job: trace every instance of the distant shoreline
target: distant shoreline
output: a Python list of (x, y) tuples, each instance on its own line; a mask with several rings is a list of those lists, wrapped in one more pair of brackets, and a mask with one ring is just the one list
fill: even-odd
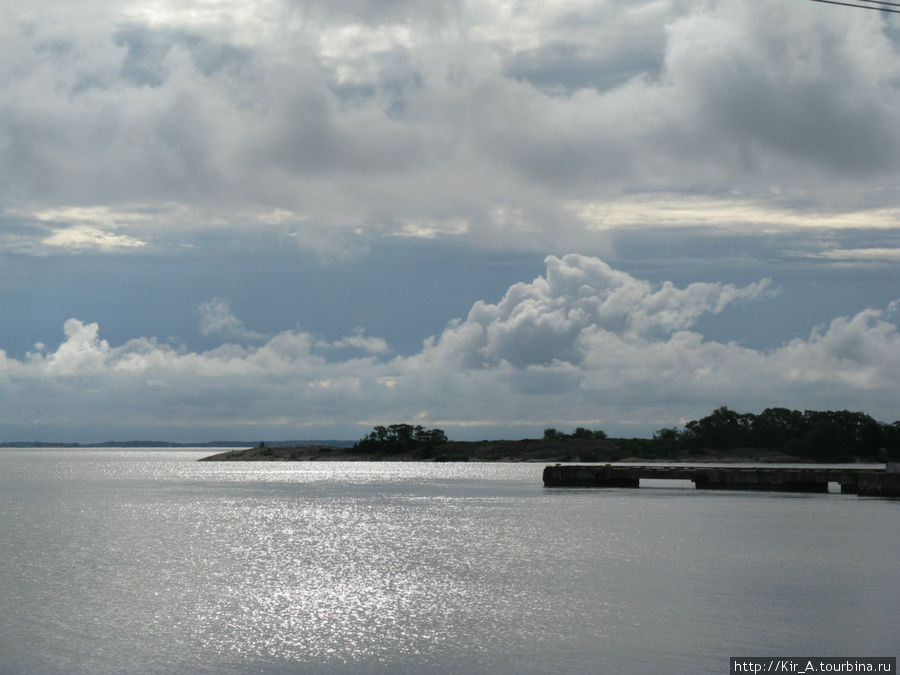
[(16, 442), (0, 443), (0, 449), (165, 449), (224, 450), (201, 458), (197, 461), (323, 461), (514, 462), (578, 462), (587, 463), (640, 462), (804, 464), (833, 463), (882, 463), (880, 458), (847, 454), (822, 461), (769, 448), (695, 449), (662, 449), (651, 439), (572, 439), (560, 440), (533, 439), (480, 441), (453, 441), (427, 448), (419, 447), (404, 451), (364, 451), (353, 447), (353, 441), (284, 441), (261, 443), (251, 447), (249, 442), (231, 441), (215, 441), (196, 443), (145, 441), (90, 443)]
[[(254, 445), (255, 441), (208, 441), (192, 443), (169, 442), (163, 441), (108, 441), (95, 443), (26, 441), (17, 441), (13, 442), (0, 442), (0, 449), (58, 448), (63, 449), (122, 448), (178, 449), (227, 448), (246, 449)], [(354, 441), (332, 440), (312, 440), (310, 441), (282, 441), (267, 443), (272, 447), (281, 447), (326, 446), (341, 448), (353, 446)]]
[[(656, 452), (642, 452), (641, 439), (620, 439), (547, 441), (535, 439), (526, 439), (518, 441), (502, 440), (495, 441), (451, 442), (425, 450), (421, 448), (403, 452), (367, 453), (348, 447), (338, 447), (326, 445), (278, 446), (259, 445), (250, 449), (229, 450), (202, 458), (198, 461), (417, 461), (443, 462), (453, 461), (494, 462), (624, 462), (647, 461), (721, 463), (792, 463), (815, 464), (814, 460), (764, 448), (743, 448), (724, 450), (674, 452), (663, 456)], [(839, 461), (877, 461), (870, 458), (848, 457)]]

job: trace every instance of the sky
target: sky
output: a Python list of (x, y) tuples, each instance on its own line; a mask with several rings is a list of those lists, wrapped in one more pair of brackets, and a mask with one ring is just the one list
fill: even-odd
[(617, 436), (641, 436), (703, 416), (721, 406), (755, 414), (768, 407), (862, 410), (887, 423), (900, 417), (900, 16), (800, 0), (434, 0), (424, 3), (407, 0), (82, 0), (0, 1), (0, 441), (358, 439), (376, 425), (402, 422), (445, 429), (451, 439), (522, 438), (584, 425)]

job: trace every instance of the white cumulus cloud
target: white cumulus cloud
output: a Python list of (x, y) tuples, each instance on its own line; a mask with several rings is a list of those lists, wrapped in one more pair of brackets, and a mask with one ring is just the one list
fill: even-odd
[(247, 329), (241, 320), (236, 317), (232, 312), (228, 301), (218, 298), (214, 298), (199, 307), (200, 323), (201, 334), (205, 336), (218, 335), (227, 338), (235, 338), (241, 340), (258, 340), (266, 338), (263, 334)]
[(600, 330), (632, 341), (656, 335), (666, 335), (691, 326), (705, 313), (718, 313), (729, 303), (762, 295), (770, 284), (766, 279), (744, 288), (737, 288), (730, 284), (694, 283), (681, 290), (668, 281), (656, 289), (649, 283), (612, 268), (601, 260), (572, 253), (562, 258), (548, 256), (546, 276), (512, 286), (498, 304), (476, 303), (465, 320), (453, 323), (428, 349), (471, 367), (505, 361), (517, 367), (561, 361), (579, 363), (584, 356), (581, 338), (590, 332)]
[[(769, 406), (821, 409), (862, 409), (887, 422), (897, 417), (894, 401), (900, 400), (900, 335), (893, 310), (865, 309), (853, 316), (839, 317), (772, 350), (755, 350), (735, 343), (709, 340), (692, 328), (703, 314), (739, 310), (742, 302), (765, 303), (768, 291), (764, 281), (742, 287), (719, 283), (656, 286), (614, 269), (596, 258), (573, 255), (546, 258), (547, 272), (529, 283), (514, 284), (497, 303), (476, 302), (466, 317), (453, 321), (412, 356), (390, 356), (386, 344), (359, 331), (330, 345), (301, 330), (283, 332), (255, 346), (232, 343), (245, 329), (221, 301), (207, 306), (210, 330), (227, 338), (223, 345), (205, 352), (189, 352), (147, 337), (112, 346), (100, 337), (99, 325), (72, 319), (65, 323), (63, 341), (53, 350), (40, 345), (22, 361), (0, 353), (0, 422), (39, 425), (49, 419), (74, 426), (214, 426), (226, 434), (237, 427), (260, 429), (276, 424), (298, 429), (311, 425), (357, 429), (356, 425), (414, 419), (456, 430), (472, 426), (501, 427), (589, 422), (626, 434), (630, 428), (642, 433), (708, 412), (721, 405), (754, 412)], [(325, 357), (332, 347), (353, 348), (363, 356)]]

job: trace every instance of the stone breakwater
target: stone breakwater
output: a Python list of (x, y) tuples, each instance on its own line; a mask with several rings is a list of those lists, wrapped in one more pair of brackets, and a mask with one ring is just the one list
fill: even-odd
[(692, 481), (697, 489), (741, 490), (799, 492), (829, 492), (829, 483), (838, 483), (842, 493), (854, 493), (863, 496), (900, 497), (900, 473), (890, 473), (885, 470), (861, 469), (770, 467), (667, 466), (654, 465), (557, 465), (544, 468), (543, 479), (545, 487), (640, 487), (640, 479), (679, 479)]

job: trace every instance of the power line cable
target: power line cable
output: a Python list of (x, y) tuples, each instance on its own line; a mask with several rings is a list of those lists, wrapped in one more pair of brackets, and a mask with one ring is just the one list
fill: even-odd
[[(845, 2), (841, 2), (836, 0), (810, 0), (810, 1), (856, 8), (866, 9), (884, 12), (887, 13), (896, 13), (900, 14), (900, 10), (896, 9), (890, 9), (884, 6), (900, 7), (900, 4), (891, 2), (878, 2), (877, 5), (873, 4), (868, 5)], [(857, 0), (860, 2), (874, 2), (877, 0)]]
[[(860, 2), (867, 3), (867, 5), (878, 5), (887, 6), (900, 7), (900, 3), (894, 2), (889, 2), (882, 0), (855, 0), (856, 2)], [(881, 9), (878, 7), (873, 7), (873, 9)], [(868, 6), (865, 8), (869, 8)]]

